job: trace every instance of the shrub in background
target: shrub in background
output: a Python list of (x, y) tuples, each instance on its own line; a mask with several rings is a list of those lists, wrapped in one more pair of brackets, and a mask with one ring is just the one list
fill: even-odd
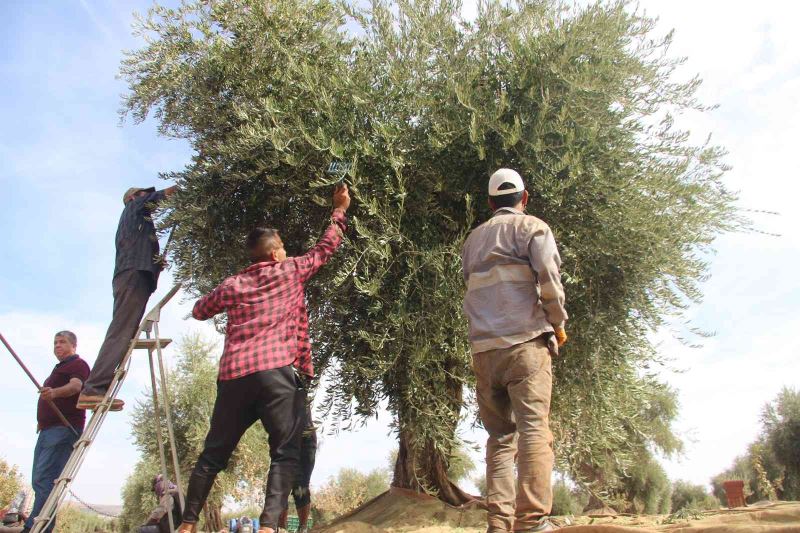
[(671, 512), (674, 513), (683, 509), (710, 510), (717, 509), (721, 506), (718, 498), (708, 492), (703, 485), (693, 484), (687, 481), (679, 480), (673, 483), (671, 501)]
[(582, 510), (588, 501), (588, 497), (584, 493), (572, 488), (564, 480), (557, 480), (553, 486), (553, 504), (551, 514), (555, 516), (580, 515)]

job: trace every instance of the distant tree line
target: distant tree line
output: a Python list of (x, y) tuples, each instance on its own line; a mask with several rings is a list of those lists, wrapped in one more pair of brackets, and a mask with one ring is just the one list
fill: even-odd
[[(604, 503), (616, 511), (643, 514), (659, 514), (676, 513), (684, 510), (699, 511), (716, 509), (727, 504), (723, 483), (729, 480), (743, 480), (746, 503), (774, 500), (800, 500), (800, 392), (792, 388), (784, 387), (774, 400), (764, 405), (761, 415), (762, 428), (756, 440), (749, 445), (745, 454), (736, 458), (731, 466), (711, 479), (711, 492), (705, 486), (680, 480), (671, 483), (660, 464), (650, 457), (644, 457), (621, 477), (618, 487), (605, 495)], [(554, 485), (554, 515), (580, 514), (586, 507), (590, 497), (585, 491), (561, 480)], [(477, 483), (480, 488), (484, 482), (481, 478)]]
[(745, 454), (736, 458), (730, 467), (712, 479), (713, 492), (722, 502), (726, 502), (723, 487), (724, 480), (740, 479), (745, 482), (745, 498), (748, 503), (765, 500), (800, 500), (800, 392), (792, 388), (784, 387), (774, 400), (765, 405), (761, 414), (761, 431), (757, 439), (749, 445)]

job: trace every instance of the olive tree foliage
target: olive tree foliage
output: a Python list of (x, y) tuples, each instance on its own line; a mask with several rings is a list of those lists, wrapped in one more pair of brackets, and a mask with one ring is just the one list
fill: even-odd
[(671, 507), (670, 512), (675, 513), (684, 509), (707, 510), (715, 510), (720, 508), (720, 501), (714, 496), (708, 492), (707, 488), (703, 485), (693, 484), (687, 481), (682, 480), (678, 480), (673, 483), (671, 498)]
[[(577, 516), (581, 514), (583, 509), (588, 501), (588, 495), (582, 492), (576, 487), (571, 487), (562, 479), (556, 479), (553, 485), (553, 494), (551, 515), (556, 516)], [(485, 493), (485, 480), (484, 478), (483, 493)]]
[[(800, 391), (789, 387), (784, 387), (772, 402), (767, 403), (763, 408), (761, 417), (763, 450), (761, 454), (762, 459), (757, 467), (763, 469), (761, 475), (770, 479), (773, 483), (780, 478), (779, 486), (781, 498), (787, 500), (797, 500), (800, 496)], [(771, 462), (773, 469), (780, 470), (780, 473), (765, 472)]]
[(649, 454), (643, 454), (640, 460), (628, 471), (627, 476), (623, 480), (619, 494), (624, 500), (619, 506), (619, 510), (639, 514), (669, 514), (671, 505), (672, 486), (663, 468), (658, 461)]
[(144, 524), (151, 512), (158, 503), (157, 499), (152, 489), (154, 477), (160, 472), (160, 465), (157, 457), (155, 461), (140, 458), (133, 471), (126, 479), (121, 492), (123, 507), (119, 520), (122, 531), (135, 531), (138, 526)]
[[(180, 344), (176, 367), (170, 371), (168, 385), (172, 410), (172, 419), (181, 477), (184, 490), (192, 469), (202, 450), (205, 437), (208, 431), (216, 395), (217, 359), (213, 354), (219, 349), (196, 333), (183, 338)], [(269, 450), (265, 430), (257, 423), (244, 434), (226, 469), (219, 474), (206, 504), (204, 519), (212, 525), (219, 519), (222, 503), (228, 498), (245, 503), (260, 502), (269, 465)], [(152, 480), (155, 474), (160, 473), (160, 463), (152, 398), (149, 393), (134, 407), (132, 435), (141, 455), (135, 471), (129, 478), (123, 490), (124, 517), (126, 526), (134, 527), (136, 521), (145, 518), (156, 502), (152, 492)], [(162, 410), (162, 430), (167, 456), (169, 476), (173, 483), (176, 479), (172, 470), (167, 438), (167, 429)], [(221, 523), (213, 527), (222, 528)]]
[[(374, 414), (384, 400), (393, 414), (400, 446), (393, 484), (434, 492), (447, 501), (458, 502), (464, 495), (446, 479), (456, 428), (472, 378), (466, 320), (461, 309), (464, 287), (460, 262), (460, 249), (469, 230), (490, 216), (485, 189), (489, 173), (503, 165), (521, 172), (532, 195), (528, 210), (552, 226), (561, 250), (571, 340), (554, 363), (555, 380), (552, 413), (559, 468), (600, 492), (616, 483), (597, 473), (627, 468), (672, 419), (652, 425), (644, 414), (664, 388), (650, 372), (662, 360), (647, 335), (700, 296), (698, 284), (706, 273), (705, 255), (715, 236), (739, 224), (732, 207), (734, 197), (721, 183), (723, 151), (714, 145), (695, 145), (673, 123), (670, 112), (705, 109), (693, 97), (700, 80), (674, 81), (681, 60), (669, 57), (670, 36), (653, 37), (654, 22), (623, 1), (570, 7), (556, 0), (480, 1), (475, 17), (465, 18), (457, 1), (213, 0), (184, 2), (177, 10), (156, 6), (136, 27), (147, 42), (125, 58), (120, 72), (129, 85), (122, 112), (139, 122), (152, 113), (164, 135), (189, 140), (195, 155), (183, 170), (166, 174), (181, 187), (168, 206), (162, 225), (177, 224), (171, 260), (189, 291), (200, 295), (246, 264), (242, 238), (256, 223), (277, 227), (291, 252), (299, 253), (323, 228), (329, 212), (330, 185), (343, 177), (354, 198), (346, 244), (308, 287), (316, 366), (328, 376), (324, 399), (329, 413), (345, 425)], [(351, 165), (344, 175), (325, 174), (332, 160)]]
[(0, 509), (6, 508), (14, 499), (22, 485), (19, 472), (18, 467), (7, 462), (4, 458), (0, 457)]
[[(582, 477), (577, 478), (589, 495), (587, 510), (601, 509), (610, 506), (620, 511), (653, 514), (660, 512), (669, 512), (669, 481), (660, 465), (653, 455), (652, 447), (667, 455), (682, 451), (682, 442), (672, 433), (671, 424), (678, 412), (678, 404), (674, 390), (663, 383), (648, 378), (639, 380), (641, 389), (635, 393), (639, 400), (638, 409), (629, 413), (637, 422), (626, 425), (621, 429), (627, 436), (627, 453), (620, 459), (621, 444), (603, 451), (594, 451), (595, 456), (604, 458), (593, 463), (584, 462), (579, 466), (578, 471)], [(639, 428), (648, 428), (645, 433)]]

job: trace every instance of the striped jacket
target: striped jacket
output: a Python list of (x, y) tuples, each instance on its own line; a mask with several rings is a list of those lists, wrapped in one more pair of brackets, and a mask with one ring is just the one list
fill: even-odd
[(540, 219), (511, 208), (502, 208), (497, 210), (492, 218), (472, 231), (465, 242), (462, 255), (464, 277), (467, 285), (464, 308), (469, 321), (469, 337), (473, 353), (505, 348), (528, 341), (563, 324), (568, 317), (564, 306), (565, 300), (559, 269), (561, 262), (553, 235), (548, 225)]

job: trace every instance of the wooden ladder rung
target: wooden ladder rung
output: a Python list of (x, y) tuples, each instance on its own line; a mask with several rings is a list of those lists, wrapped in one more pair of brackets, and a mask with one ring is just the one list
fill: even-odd
[(134, 348), (137, 349), (146, 349), (150, 350), (155, 349), (159, 346), (159, 340), (160, 342), (160, 347), (163, 348), (170, 344), (172, 341), (172, 339), (166, 338), (154, 339), (156, 338), (148, 339), (137, 339)]

